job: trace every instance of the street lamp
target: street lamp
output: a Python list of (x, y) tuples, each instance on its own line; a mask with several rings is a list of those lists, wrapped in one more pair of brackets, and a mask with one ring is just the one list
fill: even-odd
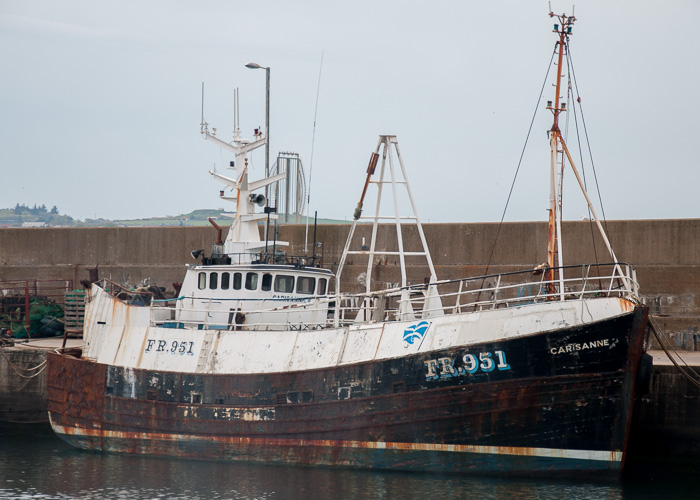
[[(244, 65), (248, 68), (253, 69), (265, 69), (266, 73), (266, 126), (265, 163), (265, 176), (269, 178), (269, 110), (270, 88), (270, 68), (262, 66), (256, 63), (250, 63)], [(268, 186), (266, 186), (266, 199), (269, 199), (268, 190)]]

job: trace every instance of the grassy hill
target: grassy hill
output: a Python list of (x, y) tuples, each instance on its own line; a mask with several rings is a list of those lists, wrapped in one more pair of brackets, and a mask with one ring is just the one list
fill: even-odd
[[(222, 228), (231, 225), (232, 218), (220, 215), (226, 211), (222, 209), (199, 209), (186, 214), (170, 216), (123, 220), (93, 219), (78, 220), (66, 215), (60, 215), (55, 205), (49, 212), (44, 205), (31, 207), (17, 204), (15, 208), (0, 209), (0, 227), (52, 226), (85, 227), (150, 227), (173, 226), (206, 226), (210, 225), (208, 218), (212, 217)], [(351, 223), (351, 220), (336, 220), (318, 218), (318, 224), (336, 224)], [(306, 216), (295, 217), (290, 215), (287, 224), (306, 224)], [(310, 217), (309, 224), (313, 224), (314, 220)], [(283, 214), (279, 221), (284, 222)]]
[(0, 226), (7, 227), (21, 227), (25, 225), (69, 226), (76, 225), (76, 221), (69, 216), (58, 214), (58, 208), (54, 206), (49, 212), (45, 205), (29, 207), (29, 206), (18, 204), (13, 208), (0, 209)]
[(103, 219), (96, 220), (87, 219), (86, 222), (90, 225), (111, 226), (154, 227), (152, 226), (202, 226), (209, 225), (208, 218), (211, 217), (219, 224), (223, 226), (227, 226), (231, 224), (232, 219), (220, 215), (225, 211), (222, 209), (200, 209), (192, 211), (188, 214), (184, 214), (173, 216), (156, 217), (140, 219), (122, 220), (107, 221)]

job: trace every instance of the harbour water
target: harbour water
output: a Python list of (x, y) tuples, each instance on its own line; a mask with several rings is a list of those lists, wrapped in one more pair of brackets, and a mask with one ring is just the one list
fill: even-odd
[(523, 479), (512, 479), (376, 472), (227, 463), (98, 453), (76, 450), (52, 435), (46, 427), (11, 427), (0, 428), (0, 498), (29, 500), (106, 499), (179, 499), (291, 500), (358, 499), (471, 499), (607, 499), (700, 499), (700, 485), (697, 465), (673, 467), (655, 465), (636, 466), (636, 470), (619, 481)]

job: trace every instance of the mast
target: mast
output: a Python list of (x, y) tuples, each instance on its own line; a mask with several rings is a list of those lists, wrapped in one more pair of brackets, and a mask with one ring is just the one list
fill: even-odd
[[(266, 213), (256, 213), (255, 206), (265, 206), (266, 199), (264, 195), (254, 193), (284, 178), (286, 173), (270, 176), (254, 181), (248, 179), (248, 153), (266, 144), (269, 139), (256, 129), (254, 141), (241, 138), (239, 123), (239, 96), (237, 88), (234, 94), (234, 133), (232, 142), (226, 142), (215, 136), (216, 128), (210, 132), (202, 109), (202, 120), (200, 126), (200, 132), (203, 138), (234, 154), (236, 159), (229, 164), (234, 171), (234, 176), (221, 175), (215, 168), (209, 172), (215, 179), (229, 187), (233, 192), (234, 196), (227, 196), (221, 190), (220, 199), (236, 203), (236, 214), (222, 214), (226, 216), (233, 216), (234, 219), (223, 245), (223, 253), (238, 263), (246, 263), (258, 258), (258, 253), (266, 248), (267, 243), (261, 240), (257, 222), (267, 219), (276, 219), (277, 215)], [(287, 246), (287, 242), (274, 242), (279, 246)]]
[(550, 11), (549, 18), (557, 18), (559, 22), (554, 25), (553, 32), (557, 33), (559, 37), (557, 43), (558, 51), (557, 74), (554, 103), (552, 107), (552, 101), (547, 101), (547, 108), (553, 112), (553, 124), (550, 130), (550, 195), (547, 268), (545, 272), (545, 279), (547, 283), (548, 300), (554, 300), (555, 289), (554, 282), (555, 254), (557, 255), (559, 290), (559, 299), (563, 301), (565, 292), (564, 285), (562, 247), (561, 176), (557, 184), (557, 168), (563, 176), (564, 159), (567, 159), (589, 208), (600, 234), (615, 265), (614, 272), (623, 283), (625, 287), (629, 289), (629, 278), (624, 274), (594, 207), (560, 130), (558, 120), (560, 114), (566, 110), (566, 102), (560, 102), (561, 83), (564, 51), (568, 50), (568, 38), (572, 33), (572, 26), (576, 20), (575, 16), (557, 15)]
[[(557, 44), (558, 50), (557, 73), (555, 88), (554, 107), (552, 101), (548, 101), (547, 109), (551, 110), (553, 114), (553, 124), (550, 130), (550, 180), (547, 261), (547, 268), (545, 278), (548, 283), (548, 294), (552, 300), (554, 291), (555, 267), (563, 268), (563, 260), (561, 234), (561, 182), (557, 182), (557, 170), (560, 163), (559, 158), (563, 153), (563, 138), (560, 131), (558, 119), (561, 112), (566, 110), (566, 103), (560, 101), (561, 83), (564, 52), (567, 48), (568, 38), (572, 31), (572, 26), (576, 19), (574, 16), (558, 15), (550, 12), (550, 17), (555, 17), (559, 20), (559, 24), (554, 24), (554, 31), (559, 37)], [(559, 276), (559, 291), (560, 299), (564, 300), (563, 276), (560, 269)], [(557, 261), (555, 266), (555, 255), (557, 255)], [(563, 168), (563, 155), (561, 162)]]

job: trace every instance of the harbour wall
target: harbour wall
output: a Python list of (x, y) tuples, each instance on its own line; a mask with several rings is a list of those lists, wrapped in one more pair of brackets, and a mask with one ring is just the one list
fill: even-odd
[[(87, 269), (97, 265), (101, 276), (122, 284), (135, 285), (146, 279), (167, 287), (183, 278), (185, 264), (194, 262), (190, 255), (191, 250), (204, 249), (208, 255), (217, 232), (211, 227), (170, 227), (166, 228), (54, 228), (0, 229), (0, 280), (57, 279), (79, 281), (88, 277)], [(618, 259), (635, 265), (642, 294), (662, 331), (683, 351), (700, 350), (700, 219), (609, 221), (607, 228)], [(547, 225), (542, 223), (461, 223), (457, 224), (425, 224), (424, 228), (439, 279), (444, 279), (528, 269), (546, 260)], [(696, 417), (700, 408), (700, 389), (686, 380), (673, 367), (655, 364), (649, 393), (639, 398), (630, 444), (636, 454), (648, 456), (700, 453), (700, 427)], [(30, 379), (17, 376), (6, 361), (0, 360), (0, 420), (28, 421), (45, 419), (45, 373)], [(603, 243), (588, 221), (564, 222), (565, 245), (562, 252), (567, 263), (610, 262)], [(324, 245), (317, 249), (327, 267), (336, 270), (349, 229), (348, 225), (318, 225), (315, 238)], [(44, 349), (2, 348), (15, 366), (26, 369), (39, 365), (46, 358)], [(342, 277), (342, 287), (361, 291), (366, 264), (359, 256), (350, 259)], [(280, 229), (279, 239), (293, 242), (287, 254), (303, 254), (306, 228), (302, 226), (286, 226)], [(387, 257), (375, 261), (376, 279), (390, 283), (400, 282), (399, 262)], [(417, 260), (408, 262), (408, 281), (422, 283), (429, 275), (426, 264)], [(396, 240), (392, 225), (380, 229), (378, 249), (395, 249)], [(406, 250), (417, 250), (420, 242), (415, 226), (403, 226)], [(359, 225), (354, 249), (359, 249), (363, 235), (369, 244), (370, 227)], [(313, 227), (308, 232), (308, 248), (313, 246)], [(700, 370), (697, 363), (692, 365), (695, 371)]]
[(38, 423), (47, 421), (46, 374), (43, 368), (46, 361), (46, 350), (41, 348), (17, 347), (0, 347), (0, 424), (4, 422), (23, 423)]
[[(87, 268), (98, 266), (100, 276), (131, 287), (147, 279), (166, 288), (183, 279), (185, 264), (195, 263), (190, 254), (191, 250), (204, 249), (208, 256), (217, 233), (213, 227), (113, 227), (105, 228), (0, 228), (0, 280), (71, 279), (78, 289), (80, 280), (88, 278)], [(605, 224), (618, 260), (632, 264), (636, 269), (642, 295), (661, 330), (682, 350), (700, 350), (700, 219), (610, 221)], [(424, 224), (425, 233), (439, 280), (530, 269), (546, 260), (547, 224), (538, 222), (513, 223), (460, 223)], [(563, 253), (565, 263), (612, 262), (595, 226), (589, 220), (563, 223), (564, 242)], [(323, 256), (323, 265), (335, 271), (351, 224), (318, 225), (315, 239), (324, 244), (315, 251)], [(305, 226), (290, 225), (281, 227), (278, 238), (292, 243), (286, 253), (294, 255), (304, 254), (304, 240), (310, 253), (313, 245), (313, 227), (309, 227), (307, 237)], [(360, 256), (351, 256), (341, 278), (343, 290), (361, 291), (367, 262)], [(388, 284), (398, 284), (401, 278), (398, 257), (376, 258), (373, 279)], [(407, 261), (407, 278), (410, 283), (423, 283), (430, 274), (423, 258), (409, 257)], [(379, 230), (378, 250), (395, 250), (397, 246), (394, 225), (385, 225)], [(420, 239), (415, 225), (404, 224), (402, 228), (405, 250), (410, 251), (420, 250)], [(359, 225), (352, 249), (359, 249), (363, 236), (369, 245), (371, 226)]]

